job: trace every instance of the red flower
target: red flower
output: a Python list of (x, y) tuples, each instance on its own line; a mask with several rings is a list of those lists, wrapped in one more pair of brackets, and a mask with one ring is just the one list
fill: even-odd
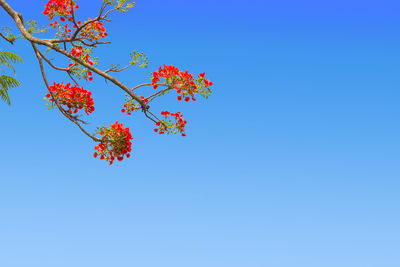
[(44, 15), (48, 16), (49, 19), (51, 19), (55, 16), (70, 17), (72, 14), (72, 6), (75, 2), (68, 0), (49, 0), (45, 7), (45, 9), (43, 13)]
[(94, 20), (96, 19), (89, 19), (85, 22), (90, 22), (82, 29), (80, 33), (81, 37), (82, 37), (92, 42), (95, 41), (96, 43), (99, 39), (107, 37), (109, 35), (104, 31), (106, 31), (103, 25), (103, 22), (97, 21)]
[[(78, 85), (73, 86), (69, 83), (64, 86), (64, 83), (58, 84), (54, 83), (54, 85), (49, 87), (49, 90), (53, 95), (59, 104), (66, 106), (68, 108), (68, 112), (73, 113), (71, 112), (77, 113), (79, 109), (84, 109), (86, 114), (88, 115), (94, 111), (94, 102), (90, 92), (86, 90), (81, 87), (76, 86)], [(50, 102), (55, 102), (51, 94), (46, 94), (46, 96)]]
[(144, 100), (144, 102), (146, 105), (149, 101), (149, 100), (144, 98), (144, 96), (141, 96), (142, 100)]
[(95, 147), (95, 148), (100, 156), (100, 159), (104, 159), (110, 163), (110, 165), (114, 163), (115, 158), (119, 161), (123, 160), (125, 155), (128, 159), (130, 156), (131, 148), (132, 144), (131, 141), (133, 138), (129, 130), (129, 128), (125, 128), (123, 124), (117, 122), (107, 127), (103, 127), (99, 132), (100, 135), (102, 135), (102, 142)]
[[(179, 132), (183, 135), (181, 136), (186, 136), (185, 133), (185, 126), (187, 122), (183, 117), (183, 115), (179, 112), (173, 113), (169, 111), (161, 111), (161, 115), (165, 118), (161, 121), (156, 122), (156, 125), (159, 127), (154, 129), (155, 132), (159, 132), (159, 134), (164, 134), (165, 132), (170, 133), (174, 133)], [(174, 123), (167, 119), (168, 115), (175, 119), (175, 123)]]
[(213, 85), (213, 83), (206, 79), (204, 79), (204, 83), (206, 87), (209, 87)]
[(190, 75), (187, 70), (184, 72), (172, 65), (169, 66), (165, 65), (163, 67), (159, 67), (159, 70), (153, 73), (151, 81), (154, 89), (157, 89), (160, 78), (164, 78), (167, 86), (175, 89), (178, 95), (177, 99), (180, 101), (182, 100), (182, 96), (189, 95), (185, 99), (185, 101), (189, 101), (191, 96), (193, 98), (196, 93), (198, 93), (205, 97), (211, 92), (209, 89), (205, 89), (204, 87), (209, 88), (213, 83), (204, 78), (206, 73), (199, 74), (196, 81), (191, 73)]

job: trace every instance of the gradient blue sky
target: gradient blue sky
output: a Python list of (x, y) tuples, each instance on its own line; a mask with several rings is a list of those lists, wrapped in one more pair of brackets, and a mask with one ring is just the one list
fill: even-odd
[[(110, 63), (127, 63), (129, 53), (134, 49), (146, 52), (150, 59), (149, 70), (132, 69), (117, 76), (131, 86), (145, 81), (150, 72), (162, 64), (173, 64), (194, 73), (205, 71), (215, 85), (213, 94), (208, 101), (200, 100), (191, 104), (177, 103), (171, 98), (152, 106), (156, 110), (182, 110), (189, 122), (186, 138), (154, 135), (153, 125), (141, 117), (126, 118), (119, 112), (124, 94), (98, 78), (88, 86), (93, 92), (97, 108), (90, 126), (107, 125), (118, 119), (131, 126), (134, 137), (133, 158), (109, 167), (103, 162), (92, 158), (94, 144), (59, 113), (45, 109), (43, 98), (45, 89), (30, 45), (21, 40), (13, 47), (1, 41), (0, 48), (20, 53), (25, 62), (16, 69), (23, 86), (11, 92), (12, 106), (0, 105), (1, 122), (0, 185), (0, 267), (132, 267), (242, 267), (400, 267), (400, 151), (400, 74), (400, 5), (398, 1), (315, 0), (183, 1), (142, 0), (128, 15), (112, 15), (113, 23), (108, 26), (112, 45), (97, 50), (105, 69)], [(8, 0), (10, 4), (27, 19), (37, 19), (42, 24), (48, 23), (41, 14), (46, 1)], [(80, 0), (80, 18), (94, 17), (100, 1)], [(0, 25), (11, 25), (11, 20), (1, 11)], [(63, 76), (50, 70), (50, 79), (62, 80)]]

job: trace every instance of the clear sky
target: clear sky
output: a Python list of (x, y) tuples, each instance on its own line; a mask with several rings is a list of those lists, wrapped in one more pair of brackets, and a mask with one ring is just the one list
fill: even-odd
[[(20, 39), (14, 47), (0, 40), (0, 49), (18, 52), (25, 62), (16, 69), (22, 86), (11, 92), (12, 106), (1, 104), (0, 203), (0, 266), (9, 267), (229, 267), (400, 267), (400, 122), (400, 5), (399, 1), (317, 0), (258, 0), (240, 1), (138, 0), (135, 8), (126, 15), (112, 15), (113, 22), (107, 25), (111, 45), (98, 49), (102, 69), (113, 63), (127, 63), (132, 50), (144, 51), (151, 59), (147, 70), (131, 69), (116, 76), (131, 86), (148, 81), (149, 73), (163, 64), (173, 64), (196, 74), (205, 71), (215, 86), (211, 98), (193, 103), (177, 103), (170, 97), (151, 106), (155, 110), (181, 110), (188, 121), (187, 137), (156, 135), (152, 130), (154, 125), (140, 116), (124, 117), (120, 111), (124, 95), (119, 89), (96, 77), (94, 82), (85, 86), (93, 92), (96, 108), (89, 129), (119, 120), (130, 126), (134, 137), (133, 158), (111, 166), (92, 157), (95, 144), (55, 110), (48, 111), (43, 100), (45, 90), (36, 60), (29, 44)], [(46, 1), (8, 0), (9, 4), (24, 15), (25, 20), (36, 19), (43, 25), (49, 23), (41, 13)], [(96, 16), (99, 1), (80, 0), (79, 18), (83, 19)], [(0, 11), (0, 26), (13, 24), (4, 12)], [(65, 77), (49, 69), (50, 80), (62, 81)]]

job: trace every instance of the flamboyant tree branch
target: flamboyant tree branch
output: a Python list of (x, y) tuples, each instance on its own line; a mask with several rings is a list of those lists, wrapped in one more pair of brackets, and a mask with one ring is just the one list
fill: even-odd
[(67, 71), (68, 73), (69, 68), (61, 68), (54, 65), (51, 61), (52, 60), (47, 59), (37, 48), (37, 50), (39, 53), (42, 59), (43, 59), (53, 68), (60, 71)]
[[(68, 57), (103, 77), (104, 78), (112, 82), (123, 90), (140, 104), (143, 110), (150, 108), (145, 104), (143, 100), (134, 93), (125, 85), (110, 75), (96, 68), (68, 52), (58, 47), (55, 43), (61, 42), (66, 43), (71, 43), (79, 40), (75, 40), (75, 38), (81, 29), (88, 24), (105, 18), (108, 13), (102, 17), (98, 17), (94, 20), (90, 20), (82, 26), (78, 26), (74, 36), (68, 40), (62, 39), (40, 39), (33, 36), (28, 32), (24, 25), (22, 15), (11, 8), (4, 0), (0, 0), (0, 5), (12, 18), (24, 37), (29, 41), (30, 41), (37, 57), (43, 79), (48, 90), (50, 86), (46, 77), (42, 61), (43, 59), (54, 69), (67, 72), (70, 78), (77, 84), (77, 83), (71, 75), (68, 68), (61, 68), (57, 67), (41, 53), (35, 44), (46, 46)], [(97, 142), (103, 142), (105, 141), (95, 137), (87, 132), (78, 121), (86, 124), (85, 122), (70, 114), (65, 110), (61, 106), (51, 91), (50, 93), (57, 107), (63, 115), (78, 126), (81, 131), (93, 140)], [(1, 34), (2, 37), (12, 44), (14, 40), (10, 40)]]
[(26, 39), (33, 43), (46, 46), (68, 57), (80, 64), (86, 68), (92, 71), (113, 83), (119, 87), (135, 100), (141, 105), (142, 109), (148, 109), (148, 107), (141, 98), (134, 93), (124, 84), (112, 76), (105, 72), (91, 65), (79, 58), (64, 50), (60, 48), (54, 43), (53, 39), (40, 39), (33, 36), (28, 32), (23, 23), (23, 19), (21, 14), (13, 10), (4, 0), (0, 0), (0, 5), (13, 19), (18, 28)]
[[(90, 92), (80, 87), (74, 77), (92, 80), (92, 72), (109, 81), (124, 91), (128, 97), (121, 112), (131, 116), (131, 112), (141, 110), (145, 116), (158, 126), (153, 130), (159, 134), (180, 132), (185, 137), (185, 128), (186, 121), (179, 112), (173, 113), (166, 111), (161, 112), (163, 118), (159, 118), (151, 112), (148, 103), (161, 96), (166, 94), (175, 88), (179, 102), (183, 99), (187, 102), (191, 99), (195, 101), (194, 94), (198, 94), (206, 98), (211, 92), (209, 87), (213, 84), (204, 77), (204, 73), (200, 74), (196, 81), (189, 72), (184, 72), (173, 66), (160, 67), (158, 71), (152, 73), (151, 83), (143, 83), (130, 88), (119, 80), (109, 74), (109, 72), (121, 72), (132, 66), (147, 67), (147, 56), (142, 53), (134, 51), (131, 55), (131, 60), (129, 64), (121, 68), (119, 64), (112, 66), (106, 70), (102, 70), (94, 66), (97, 62), (90, 55), (93, 48), (101, 44), (107, 44), (111, 42), (100, 42), (98, 39), (108, 37), (102, 22), (109, 22), (108, 15), (115, 11), (125, 12), (132, 7), (131, 0), (103, 0), (98, 16), (83, 23), (76, 20), (75, 10), (80, 8), (75, 4), (75, 0), (49, 0), (43, 13), (51, 19), (56, 16), (60, 16), (61, 23), (56, 20), (50, 24), (50, 28), (58, 27), (57, 38), (49, 39), (41, 39), (32, 35), (36, 32), (43, 32), (44, 28), (37, 30), (36, 21), (28, 21), (28, 28), (24, 23), (23, 16), (12, 8), (5, 0), (0, 0), (0, 6), (11, 17), (22, 34), (15, 37), (8, 32), (4, 36), (0, 31), (0, 37), (13, 44), (15, 40), (22, 37), (29, 41), (36, 56), (44, 83), (49, 92), (45, 99), (51, 102), (51, 107), (56, 106), (63, 115), (75, 124), (86, 135), (99, 144), (94, 148), (98, 151), (93, 155), (106, 160), (112, 164), (115, 158), (119, 160), (130, 156), (132, 137), (128, 128), (117, 122), (109, 127), (100, 127), (94, 135), (90, 134), (81, 124), (88, 124), (79, 118), (82, 115), (71, 115), (77, 113), (79, 109), (84, 109), (87, 115), (94, 111), (93, 100)], [(50, 86), (44, 69), (43, 62), (55, 70), (65, 72), (76, 85), (60, 83)], [(46, 55), (49, 51), (54, 51), (70, 59), (73, 63), (64, 68), (56, 66)], [(152, 86), (156, 91), (146, 97), (138, 95), (133, 91), (145, 86)], [(73, 23), (74, 31), (70, 30), (67, 23), (61, 24), (67, 20)], [(40, 46), (48, 47), (46, 52), (40, 52)], [(95, 134), (99, 134), (103, 137), (98, 139)], [(170, 122), (169, 115), (176, 122)], [(159, 86), (167, 88), (156, 90)], [(106, 9), (114, 4), (114, 8)], [(161, 77), (165, 82), (159, 82)], [(68, 111), (62, 107), (68, 107)], [(71, 52), (67, 51), (69, 46)]]

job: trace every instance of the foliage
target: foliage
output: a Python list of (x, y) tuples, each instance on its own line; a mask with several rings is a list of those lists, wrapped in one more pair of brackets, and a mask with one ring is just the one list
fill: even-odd
[[(4, 101), (9, 105), (12, 103), (8, 94), (9, 89), (14, 88), (19, 86), (20, 84), (14, 77), (8, 76), (4, 70), (0, 68), (0, 70), (3, 74), (0, 75), (0, 98)], [(22, 59), (17, 55), (13, 53), (5, 51), (0, 51), (0, 66), (5, 67), (6, 67), (12, 70), (15, 76), (15, 69), (13, 65), (14, 64), (19, 62), (22, 63)]]

